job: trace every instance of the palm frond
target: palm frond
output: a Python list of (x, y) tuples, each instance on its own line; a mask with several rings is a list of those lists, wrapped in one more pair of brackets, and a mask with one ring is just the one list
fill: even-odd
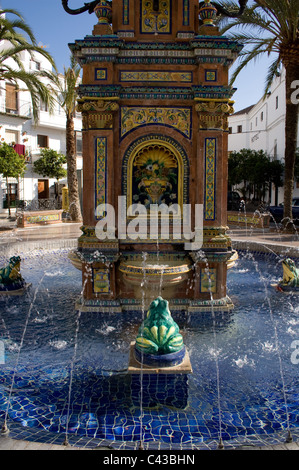
[(270, 90), (271, 85), (273, 81), (276, 76), (281, 64), (281, 60), (279, 55), (270, 65), (268, 69), (265, 82), (264, 97), (265, 98), (267, 94)]
[[(35, 37), (32, 30), (18, 11), (11, 9), (0, 9), (0, 40), (3, 41), (0, 53), (0, 79), (9, 81), (15, 83), (20, 89), (22, 82), (30, 94), (32, 105), (33, 120), (37, 122), (40, 101), (46, 102), (51, 113), (53, 111), (55, 102), (53, 92), (50, 85), (46, 83), (45, 78), (50, 83), (54, 82), (54, 73), (47, 71), (33, 71), (27, 72), (21, 60), (21, 52), (27, 51), (33, 59), (37, 55), (46, 58), (56, 72), (56, 66), (53, 57), (44, 49), (37, 46)], [(14, 15), (13, 19), (8, 18), (7, 15)], [(13, 65), (10, 63), (12, 59)]]
[[(236, 19), (227, 21), (223, 23), (222, 35), (229, 32), (228, 36), (234, 40), (239, 42), (245, 46), (239, 57), (240, 63), (231, 78), (231, 83), (235, 80), (240, 71), (244, 69), (250, 61), (256, 60), (264, 54), (276, 54), (275, 60), (270, 65), (266, 79), (265, 86), (265, 94), (268, 91), (277, 70), (283, 59), (282, 50), (286, 51), (291, 50), (294, 46), (298, 48), (298, 28), (299, 6), (299, 0), (255, 0), (254, 4), (247, 8), (242, 16)], [(229, 6), (232, 2), (228, 1), (224, 3), (224, 7)], [(298, 58), (298, 67), (299, 65), (299, 56)]]
[[(17, 11), (13, 9), (0, 9), (0, 36), (1, 40), (3, 35), (9, 34), (13, 36), (17, 33), (16, 28), (20, 29), (22, 31), (27, 34), (30, 40), (34, 44), (36, 44), (35, 36), (31, 28), (25, 21), (21, 14)], [(17, 15), (18, 19), (10, 21), (6, 17), (7, 14)]]
[(59, 81), (58, 86), (59, 90), (59, 94), (57, 95), (57, 99), (60, 105), (64, 110), (67, 116), (71, 116), (74, 112), (76, 107), (77, 101), (77, 88), (81, 70), (75, 59), (71, 56), (70, 65), (68, 68), (64, 67), (64, 74), (63, 79)]

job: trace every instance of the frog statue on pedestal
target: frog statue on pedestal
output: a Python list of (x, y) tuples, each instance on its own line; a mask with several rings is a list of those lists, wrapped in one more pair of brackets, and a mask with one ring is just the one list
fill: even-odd
[(12, 293), (15, 291), (19, 291), (23, 290), (26, 286), (25, 280), (23, 278), (20, 272), (20, 264), (21, 260), (19, 256), (14, 256), (9, 259), (9, 262), (7, 266), (0, 269), (0, 293)]
[(283, 278), (278, 284), (276, 287), (278, 291), (295, 291), (299, 290), (299, 270), (296, 266), (294, 261), (292, 259), (288, 258), (284, 260), (283, 260), (282, 264), (283, 270)]

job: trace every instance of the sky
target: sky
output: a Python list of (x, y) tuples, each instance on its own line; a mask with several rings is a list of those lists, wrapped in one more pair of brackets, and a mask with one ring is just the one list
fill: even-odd
[[(39, 45), (46, 46), (46, 50), (54, 57), (59, 72), (63, 72), (64, 66), (68, 67), (70, 64), (70, 52), (68, 44), (73, 42), (77, 39), (82, 39), (87, 35), (92, 34), (93, 27), (97, 22), (96, 16), (87, 12), (75, 16), (67, 14), (62, 7), (61, 0), (0, 0), (0, 6), (4, 9), (15, 9), (22, 15), (33, 31)], [(266, 73), (270, 61), (265, 58), (256, 63), (252, 63), (241, 72), (234, 85), (237, 90), (233, 96), (235, 112), (258, 102), (263, 95)], [(83, 6), (86, 0), (69, 0), (69, 7), (75, 9)], [(234, 65), (231, 69), (232, 72)]]

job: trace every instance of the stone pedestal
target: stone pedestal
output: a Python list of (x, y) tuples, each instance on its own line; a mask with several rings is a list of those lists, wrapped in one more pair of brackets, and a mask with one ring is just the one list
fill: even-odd
[(186, 408), (188, 401), (188, 374), (192, 374), (192, 367), (187, 349), (184, 360), (180, 365), (169, 367), (160, 367), (156, 368), (142, 365), (136, 360), (134, 352), (136, 342), (132, 342), (130, 346), (129, 364), (127, 373), (132, 375), (131, 382), (131, 397), (133, 402), (136, 407), (140, 406), (141, 395), (143, 407), (150, 408), (160, 406), (171, 406), (180, 409)]

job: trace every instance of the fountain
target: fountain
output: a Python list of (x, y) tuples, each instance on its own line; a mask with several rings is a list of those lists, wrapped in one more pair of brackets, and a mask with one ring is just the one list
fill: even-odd
[[(211, 275), (214, 302), (222, 308), (232, 309), (232, 303), (226, 293), (227, 269), (233, 255), (226, 225), (228, 115), (233, 112), (232, 89), (228, 84), (228, 70), (238, 56), (242, 46), (229, 38), (221, 36), (214, 22), (218, 6), (193, 0), (174, 2), (170, 0), (160, 1), (129, 0), (125, 2), (114, 0), (113, 4), (105, 1), (97, 3), (96, 14), (99, 20), (92, 34), (69, 45), (72, 53), (83, 69), (82, 83), (79, 87), (78, 110), (82, 113), (83, 123), (84, 182), (83, 187), (83, 225), (77, 248), (71, 255), (72, 263), (81, 269), (84, 284), (87, 269), (92, 271), (83, 294), (85, 311), (103, 311), (120, 313), (132, 309), (141, 311), (142, 252), (148, 252), (147, 272), (150, 280), (148, 298), (149, 303), (157, 297), (157, 286), (162, 285), (163, 297), (169, 299), (171, 310), (184, 308), (188, 311), (201, 312), (211, 301), (207, 286), (206, 265), (200, 260), (194, 265), (194, 252), (201, 248), (208, 259)], [(63, 5), (68, 13), (76, 14), (94, 9), (94, 2), (72, 11), (64, 0)], [(197, 272), (196, 281), (190, 290), (194, 268)]]
[[(109, 315), (105, 312), (86, 313), (74, 310), (74, 300), (82, 288), (80, 271), (74, 268), (68, 260), (69, 249), (55, 249), (28, 251), (21, 243), (22, 257), (22, 275), (33, 286), (24, 296), (0, 296), (0, 339), (5, 349), (5, 360), (0, 366), (0, 423), (3, 424), (7, 413), (6, 423), (12, 438), (57, 443), (92, 448), (104, 446), (116, 449), (138, 449), (141, 441), (144, 449), (176, 449), (180, 450), (217, 449), (221, 437), (225, 449), (248, 445), (282, 444), (290, 430), (294, 439), (298, 439), (298, 348), (295, 343), (298, 336), (298, 295), (296, 291), (280, 292), (270, 286), (282, 276), (282, 256), (243, 249), (239, 251), (239, 258), (228, 274), (228, 292), (236, 307), (231, 311), (216, 309), (200, 313), (171, 311), (172, 318), (179, 327), (189, 360), (168, 368), (144, 364), (135, 354), (135, 344), (150, 305), (145, 299), (141, 299), (145, 310), (144, 317), (137, 311)], [(149, 275), (144, 274), (145, 289)], [(6, 255), (1, 252), (1, 264)], [(206, 262), (202, 252), (202, 261)]]
[[(9, 431), (12, 437), (31, 439), (92, 448), (107, 446), (111, 449), (175, 449), (186, 450), (234, 448), (243, 445), (273, 444), (298, 437), (298, 378), (295, 334), (298, 327), (297, 267), (272, 251), (266, 255), (246, 249), (234, 251), (226, 226), (227, 117), (232, 110), (232, 91), (228, 86), (228, 69), (241, 49), (237, 43), (221, 36), (214, 23), (215, 15), (224, 9), (215, 2), (131, 0), (94, 1), (74, 11), (62, 0), (67, 13), (96, 12), (99, 21), (91, 35), (69, 46), (83, 68), (83, 82), (79, 89), (79, 107), (83, 116), (84, 175), (84, 226), (74, 249), (28, 250), (19, 247), (24, 278), (37, 287), (21, 297), (0, 296), (0, 339), (5, 351), (5, 360), (0, 366), (0, 416), (3, 436)], [(199, 219), (187, 209), (202, 206)], [(287, 292), (271, 289), (272, 285), (285, 286), (291, 284)], [(282, 265), (286, 274), (280, 282)], [(241, 12), (246, 2), (239, 2)]]

